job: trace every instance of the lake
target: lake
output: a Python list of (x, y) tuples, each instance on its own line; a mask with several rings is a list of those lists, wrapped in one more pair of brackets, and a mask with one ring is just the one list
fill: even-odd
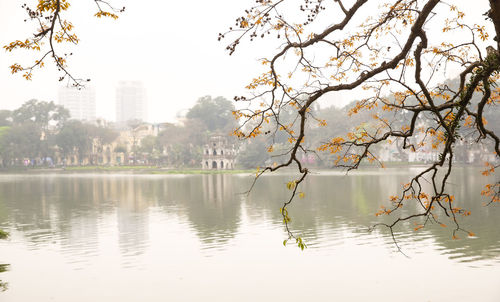
[(476, 234), (472, 239), (460, 233), (461, 240), (452, 240), (452, 228), (433, 225), (415, 232), (413, 223), (401, 225), (395, 234), (406, 256), (398, 251), (386, 229), (367, 232), (368, 227), (387, 218), (373, 215), (383, 205), (388, 205), (388, 197), (399, 193), (399, 189), (419, 168), (366, 169), (347, 174), (333, 171), (309, 175), (303, 186), (305, 199), (297, 199), (290, 208), (292, 230), (303, 237), (308, 247), (303, 252), (292, 243), (284, 247), (285, 234), (279, 209), (289, 192), (285, 184), (294, 178), (292, 174), (275, 174), (261, 178), (250, 194), (243, 194), (252, 183), (252, 175), (238, 175), (44, 174), (0, 175), (0, 227), (11, 233), (10, 239), (0, 242), (0, 263), (10, 264), (9, 270), (0, 274), (0, 279), (8, 283), (8, 289), (0, 294), (0, 301), (121, 301), (440, 301), (500, 301), (500, 206), (485, 207), (480, 192), (485, 183), (493, 180), (482, 176), (477, 168), (458, 168), (450, 180), (450, 189), (456, 196), (456, 204), (471, 210), (472, 215), (461, 220), (463, 226)]

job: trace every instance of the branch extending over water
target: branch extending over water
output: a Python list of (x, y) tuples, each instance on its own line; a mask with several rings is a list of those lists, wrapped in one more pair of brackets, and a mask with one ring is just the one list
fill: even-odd
[[(414, 152), (427, 144), (439, 151), (439, 158), (415, 176), (403, 188), (401, 196), (392, 198), (392, 206), (381, 210), (377, 215), (394, 215), (412, 200), (422, 210), (409, 214), (401, 214), (391, 222), (373, 225), (388, 227), (395, 242), (393, 227), (404, 222), (423, 219), (423, 223), (416, 225), (415, 230), (425, 227), (430, 222), (444, 225), (438, 215), (440, 211), (454, 226), (451, 236), (458, 239), (458, 232), (472, 233), (460, 227), (459, 216), (469, 216), (469, 211), (453, 205), (454, 197), (447, 192), (447, 181), (452, 172), (456, 146), (461, 137), (460, 127), (465, 126), (477, 131), (477, 142), (493, 141), (493, 150), (498, 160), (500, 141), (498, 135), (487, 128), (483, 118), (484, 107), (498, 105), (500, 96), (490, 88), (496, 85), (500, 63), (498, 50), (490, 47), (484, 57), (477, 42), (489, 39), (484, 27), (463, 23), (463, 13), (455, 6), (446, 4), (438, 0), (398, 0), (379, 7), (379, 15), (358, 25), (355, 17), (369, 1), (357, 0), (349, 9), (340, 1), (335, 1), (342, 16), (340, 21), (317, 32), (306, 30), (326, 8), (327, 4), (320, 0), (314, 1), (305, 0), (300, 9), (308, 12), (307, 20), (301, 24), (291, 24), (279, 9), (286, 1), (257, 1), (258, 5), (246, 11), (247, 15), (236, 20), (239, 27), (221, 35), (220, 39), (237, 30), (239, 36), (227, 48), (232, 54), (247, 34), (252, 38), (263, 37), (274, 31), (283, 45), (270, 59), (262, 59), (262, 63), (269, 66), (269, 70), (246, 87), (255, 92), (252, 97), (236, 97), (235, 101), (247, 103), (248, 107), (234, 113), (243, 122), (234, 134), (243, 139), (250, 139), (259, 135), (275, 136), (281, 131), (287, 135), (290, 146), (284, 153), (287, 158), (281, 163), (265, 167), (256, 174), (256, 182), (262, 174), (294, 166), (300, 175), (297, 180), (286, 185), (291, 191), (290, 197), (283, 204), (281, 212), (289, 239), (297, 237), (289, 229), (288, 207), (296, 197), (298, 188), (309, 172), (300, 159), (300, 155), (312, 152), (306, 143), (306, 132), (311, 122), (327, 123), (316, 119), (311, 110), (321, 97), (333, 92), (349, 91), (362, 86), (373, 91), (373, 96), (359, 101), (350, 114), (381, 107), (387, 111), (409, 113), (411, 118), (399, 130), (393, 123), (375, 114), (372, 131), (361, 127), (343, 137), (336, 137), (315, 148), (338, 155), (334, 165), (350, 170), (357, 169), (363, 161), (374, 161), (382, 164), (373, 148), (383, 143), (402, 140), (402, 148)], [(438, 46), (429, 46), (427, 24), (431, 18), (442, 18), (443, 32), (468, 31), (470, 36), (456, 45), (444, 41)], [(444, 84), (435, 86), (428, 85), (441, 64), (452, 64), (461, 68), (459, 88), (454, 90)], [(398, 42), (399, 50), (392, 50), (381, 43), (381, 36), (389, 33)], [(487, 195), (497, 202), (500, 183), (489, 185)], [(326, 51), (318, 46), (331, 50), (331, 58), (322, 63), (314, 54)], [(448, 7), (450, 12), (447, 16), (434, 12), (439, 4)], [(290, 64), (289, 56), (294, 54), (296, 63), (287, 76), (282, 75)], [(386, 90), (397, 86), (402, 90), (394, 92), (394, 100), (384, 96)], [(295, 115), (291, 123), (283, 117), (283, 112), (293, 111)], [(299, 88), (292, 87), (294, 76), (303, 80)], [(497, 30), (500, 19), (492, 13), (492, 20)], [(472, 103), (475, 94), (482, 94), (479, 104)], [(425, 192), (422, 179), (429, 183), (431, 192)], [(255, 102), (261, 102), (260, 108), (251, 105)], [(360, 27), (358, 32), (346, 29)]]

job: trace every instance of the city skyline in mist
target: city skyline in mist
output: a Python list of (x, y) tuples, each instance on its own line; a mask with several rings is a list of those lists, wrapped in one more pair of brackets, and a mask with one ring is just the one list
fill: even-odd
[[(229, 0), (222, 0), (216, 5), (198, 0), (196, 5), (198, 9), (191, 12), (192, 25), (178, 12), (184, 10), (185, 3), (159, 3), (155, 1), (144, 1), (140, 3), (117, 0), (113, 4), (119, 7), (126, 6), (126, 10), (117, 21), (94, 18), (95, 4), (91, 1), (82, 1), (74, 2), (66, 15), (75, 26), (75, 31), (80, 39), (79, 45), (68, 48), (73, 54), (68, 63), (69, 69), (76, 77), (89, 78), (96, 91), (97, 116), (110, 120), (115, 120), (115, 88), (120, 80), (141, 80), (148, 92), (149, 112), (149, 120), (153, 122), (173, 120), (178, 112), (191, 107), (201, 97), (206, 95), (223, 96), (229, 99), (244, 92), (244, 85), (259, 72), (251, 71), (245, 74), (237, 71), (249, 70), (250, 65), (258, 65), (254, 57), (248, 62), (234, 56), (230, 57), (224, 49), (227, 41), (217, 42), (217, 34), (226, 30), (245, 7), (251, 5), (251, 1), (236, 3)], [(0, 86), (2, 93), (0, 100), (0, 108), (11, 110), (17, 108), (30, 99), (57, 102), (57, 92), (59, 87), (67, 83), (58, 81), (59, 74), (49, 61), (44, 69), (35, 71), (32, 81), (27, 81), (19, 75), (12, 75), (8, 66), (14, 63), (29, 64), (36, 59), (37, 53), (20, 51), (8, 53), (1, 49), (0, 54)], [(0, 46), (31, 36), (35, 27), (31, 22), (22, 22), (27, 17), (22, 7), (23, 1), (8, 1), (0, 0), (0, 25), (4, 29), (0, 38)], [(205, 13), (214, 10), (219, 11), (216, 18)], [(63, 53), (67, 50), (57, 45)]]
[(143, 85), (142, 81), (119, 81), (115, 89), (115, 96), (114, 100), (115, 106), (114, 119), (105, 118), (96, 114), (96, 93), (95, 89), (91, 84), (87, 84), (83, 87), (79, 88), (72, 86), (60, 86), (59, 88), (57, 101), (55, 103), (64, 107), (70, 111), (71, 118), (83, 121), (94, 121), (98, 119), (103, 119), (120, 123), (130, 120), (134, 120), (149, 121), (148, 115), (147, 92)]

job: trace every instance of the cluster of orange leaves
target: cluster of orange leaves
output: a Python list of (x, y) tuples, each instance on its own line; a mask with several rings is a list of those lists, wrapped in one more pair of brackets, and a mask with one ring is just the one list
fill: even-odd
[(358, 113), (363, 110), (370, 110), (378, 106), (377, 102), (370, 102), (369, 100), (365, 99), (364, 100), (358, 101), (356, 103), (348, 112), (348, 116), (351, 116)]
[(41, 48), (39, 43), (27, 39), (24, 41), (17, 40), (12, 42), (7, 45), (3, 46), (4, 49), (9, 52), (17, 48), (24, 49), (40, 51)]
[[(47, 11), (48, 12), (55, 11), (57, 8), (58, 3), (54, 0), (39, 0), (37, 6), (37, 11), (42, 13)], [(70, 4), (67, 0), (60, 0), (59, 2), (59, 6), (60, 10), (66, 10), (69, 8)]]
[(346, 141), (341, 137), (334, 137), (336, 138), (332, 138), (328, 143), (322, 145), (317, 148), (318, 151), (327, 151), (327, 150), (332, 154), (336, 153), (342, 150), (342, 144)]
[(484, 190), (481, 191), (481, 195), (486, 197), (491, 198), (492, 203), (493, 202), (500, 203), (500, 193), (499, 195), (500, 189), (500, 182), (496, 182), (498, 183), (484, 185), (486, 186), (485, 187)]
[(94, 16), (98, 18), (104, 17), (108, 17), (116, 20), (117, 18), (118, 20), (118, 15), (116, 15), (116, 14), (104, 11), (100, 11), (94, 14)]
[(389, 215), (392, 211), (392, 210), (385, 208), (387, 207), (381, 206), (381, 210), (379, 210), (376, 214), (375, 212), (375, 216), (385, 215)]
[[(62, 11), (66, 11), (70, 6), (69, 0), (38, 0), (36, 7), (29, 15), (33, 18), (38, 18), (38, 23), (39, 27), (33, 37), (25, 40), (16, 40), (2, 47), (7, 51), (11, 52), (16, 49), (24, 49), (28, 50), (41, 51), (41, 48), (44, 44), (43, 39), (50, 39), (46, 33), (50, 30), (54, 32), (49, 36), (57, 43), (70, 42), (76, 44), (80, 41), (77, 35), (70, 32), (74, 29), (74, 25), (66, 20), (59, 19), (57, 23), (55, 17), (61, 18), (59, 14)], [(33, 69), (38, 66), (40, 68), (44, 67), (43, 57), (40, 61), (36, 60), (34, 65), (30, 67), (24, 67), (19, 64), (15, 63), (9, 66), (12, 74), (22, 71), (27, 71), (23, 76), (26, 80), (31, 80)], [(100, 10), (94, 15), (99, 18), (106, 17), (117, 19), (119, 15)], [(59, 66), (64, 66), (66, 62), (64, 58), (60, 57), (53, 53), (53, 56)], [(55, 25), (59, 25), (59, 30), (50, 27)]]
[(494, 166), (488, 162), (485, 163), (486, 169), (487, 170), (483, 170), (482, 173), (483, 176), (488, 176), (495, 172), (495, 166)]
[(251, 90), (258, 88), (259, 86), (263, 86), (267, 85), (269, 86), (273, 86), (277, 85), (275, 80), (272, 76), (272, 72), (270, 71), (269, 71), (258, 77), (253, 79), (251, 83), (246, 86), (245, 88)]
[(442, 131), (436, 131), (435, 129), (431, 128), (427, 130), (427, 133), (432, 137), (432, 141), (431, 143), (432, 149), (436, 149), (438, 148), (440, 144), (444, 144), (445, 140), (446, 142), (445, 133)]

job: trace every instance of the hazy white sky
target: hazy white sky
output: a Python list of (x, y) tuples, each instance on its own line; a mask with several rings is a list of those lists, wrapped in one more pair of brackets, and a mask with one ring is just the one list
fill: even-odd
[[(97, 115), (113, 120), (114, 116), (115, 86), (119, 80), (142, 80), (147, 89), (149, 108), (149, 120), (160, 121), (174, 117), (177, 111), (190, 107), (199, 97), (209, 94), (214, 96), (222, 95), (230, 99), (235, 95), (243, 92), (242, 88), (256, 72), (244, 72), (256, 64), (251, 52), (247, 52), (247, 61), (241, 57), (231, 57), (224, 51), (226, 42), (217, 42), (217, 34), (232, 25), (235, 17), (253, 1), (233, 0), (201, 1), (157, 1), (148, 0), (134, 1), (112, 0), (118, 6), (126, 6), (126, 10), (117, 21), (97, 19), (93, 16), (95, 9), (91, 0), (73, 1), (69, 13), (81, 42), (78, 46), (72, 49), (74, 55), (69, 63), (71, 71), (76, 75), (90, 78), (97, 91)], [(15, 62), (26, 63), (35, 58), (31, 52), (28, 57), (6, 52), (1, 49), (0, 54), (0, 109), (13, 109), (32, 98), (57, 101), (58, 73), (49, 68), (37, 72), (30, 83), (18, 75), (11, 75), (8, 66)], [(0, 45), (4, 45), (14, 40), (28, 38), (33, 27), (23, 22), (25, 15), (21, 6), (26, 0), (0, 0)]]
[[(217, 34), (234, 24), (234, 19), (255, 2), (254, 0), (219, 0), (163, 1), (143, 0), (139, 1), (113, 0), (117, 7), (126, 6), (126, 10), (117, 21), (97, 19), (93, 16), (95, 9), (92, 0), (74, 0), (68, 14), (81, 41), (79, 45), (71, 50), (74, 54), (69, 63), (70, 69), (75, 75), (91, 79), (97, 93), (97, 115), (110, 120), (115, 120), (115, 87), (119, 80), (141, 80), (146, 85), (149, 107), (149, 120), (154, 122), (172, 120), (178, 111), (191, 107), (199, 97), (206, 95), (216, 96), (221, 95), (229, 99), (245, 92), (243, 88), (262, 68), (255, 60), (263, 56), (262, 49), (245, 43), (232, 57), (225, 52), (225, 46), (229, 40), (217, 42)], [(32, 98), (57, 101), (58, 74), (51, 66), (37, 72), (32, 81), (26, 81), (19, 75), (11, 75), (8, 66), (15, 62), (24, 63), (32, 62), (35, 58), (33, 53), (7, 53), (1, 49), (0, 54), (0, 109), (13, 109)], [(14, 40), (29, 37), (33, 29), (33, 24), (22, 22), (26, 17), (21, 5), (31, 1), (21, 0), (0, 0), (0, 45), (5, 45)], [(487, 10), (487, 0), (459, 0), (454, 2), (467, 8), (467, 12), (479, 16)]]

